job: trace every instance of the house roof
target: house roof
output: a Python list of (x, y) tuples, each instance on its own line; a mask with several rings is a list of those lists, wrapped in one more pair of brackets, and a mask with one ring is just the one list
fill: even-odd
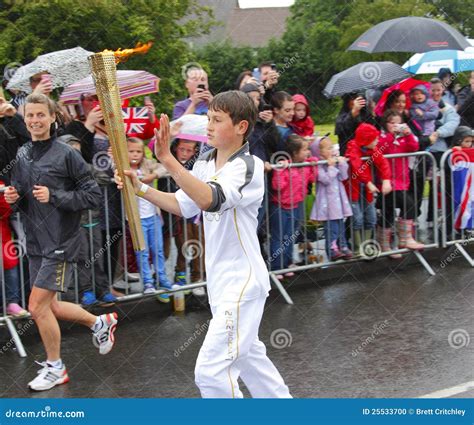
[(211, 29), (211, 33), (203, 36), (188, 39), (194, 45), (201, 46), (211, 42), (222, 41), (228, 39), (235, 45), (247, 45), (257, 47), (265, 46), (272, 37), (279, 38), (284, 33), (286, 24), (286, 19), (290, 14), (290, 7), (284, 7), (250, 8), (243, 9), (239, 8), (237, 0), (233, 1), (227, 0), (199, 0), (199, 5), (210, 7), (214, 10), (214, 18), (222, 24)]
[(232, 40), (237, 45), (248, 45), (258, 47), (266, 45), (271, 38), (280, 38), (285, 31), (286, 23), (286, 19), (290, 14), (289, 8), (281, 7), (276, 8), (233, 9), (232, 13), (226, 27), (226, 36)]

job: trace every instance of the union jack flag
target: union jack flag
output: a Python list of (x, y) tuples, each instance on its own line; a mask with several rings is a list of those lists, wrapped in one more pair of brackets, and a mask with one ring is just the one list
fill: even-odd
[(145, 125), (149, 120), (147, 107), (128, 107), (126, 108), (122, 108), (122, 114), (124, 119), (125, 129), (127, 135), (132, 137), (143, 132)]
[(474, 229), (474, 149), (471, 148), (453, 151), (451, 158), (453, 166), (454, 209), (455, 213), (454, 218), (454, 227), (457, 229)]

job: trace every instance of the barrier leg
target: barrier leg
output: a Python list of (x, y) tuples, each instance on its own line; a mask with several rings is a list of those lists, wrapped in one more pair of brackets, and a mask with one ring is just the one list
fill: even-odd
[(426, 260), (421, 254), (420, 252), (415, 250), (413, 252), (422, 265), (423, 265), (430, 275), (435, 276), (436, 274), (435, 272)]
[(285, 289), (282, 284), (276, 277), (274, 273), (269, 273), (269, 275), (271, 279), (278, 289), (285, 300), (288, 304), (292, 305), (294, 304), (291, 298)]
[(463, 256), (470, 265), (472, 267), (474, 267), (474, 261), (470, 256), (469, 254), (460, 243), (456, 243), (454, 244), (456, 248)]
[(11, 336), (14, 342), (20, 357), (27, 357), (27, 355), (21, 340), (14, 325), (12, 321), (9, 317), (5, 317), (5, 321), (9, 330)]

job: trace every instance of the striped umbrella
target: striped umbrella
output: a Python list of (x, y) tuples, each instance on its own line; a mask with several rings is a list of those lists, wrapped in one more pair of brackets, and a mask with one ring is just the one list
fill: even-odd
[(402, 67), (409, 72), (413, 74), (431, 74), (436, 73), (442, 68), (448, 68), (454, 73), (474, 70), (474, 40), (470, 39), (469, 41), (473, 47), (467, 47), (464, 51), (454, 50), (439, 50), (422, 53), (418, 53), (412, 56)]
[[(156, 76), (145, 71), (129, 70), (117, 70), (117, 77), (121, 99), (127, 99), (133, 97), (159, 92), (159, 83), (160, 79)], [(81, 94), (94, 94), (97, 92), (91, 75), (65, 88), (59, 99), (65, 104), (78, 104), (80, 101)]]

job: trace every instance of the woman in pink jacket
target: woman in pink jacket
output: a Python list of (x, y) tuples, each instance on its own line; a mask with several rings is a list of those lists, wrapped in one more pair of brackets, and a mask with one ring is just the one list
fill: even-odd
[[(306, 167), (274, 169), (272, 177), (272, 188), (270, 216), (271, 250), (270, 259), (271, 270), (284, 269), (290, 267), (292, 260), (293, 246), (300, 232), (300, 222), (302, 218), (302, 210), (303, 202), (307, 193), (307, 187), (309, 183), (315, 183), (317, 171), (317, 166), (306, 166)], [(291, 159), (287, 162), (293, 163), (314, 162), (319, 160), (315, 157), (310, 157), (309, 143), (305, 138), (292, 134), (287, 140), (286, 151)], [(285, 274), (285, 277), (291, 277), (295, 274), (291, 272)], [(284, 275), (277, 275), (278, 279), (283, 279)]]
[[(377, 233), (383, 251), (389, 251), (391, 247), (391, 233), (384, 230), (393, 226), (395, 215), (395, 209), (400, 208), (400, 213), (397, 222), (397, 232), (399, 240), (399, 248), (406, 248), (416, 250), (423, 249), (424, 245), (414, 240), (413, 235), (414, 220), (417, 214), (412, 193), (409, 191), (410, 181), (409, 159), (405, 157), (389, 159), (392, 172), (392, 183), (393, 192), (378, 198), (378, 205), (382, 212)], [(387, 110), (384, 115), (383, 120), (384, 133), (379, 137), (378, 147), (385, 155), (415, 152), (419, 149), (418, 141), (406, 124), (402, 124), (403, 118), (399, 112), (392, 110)]]

